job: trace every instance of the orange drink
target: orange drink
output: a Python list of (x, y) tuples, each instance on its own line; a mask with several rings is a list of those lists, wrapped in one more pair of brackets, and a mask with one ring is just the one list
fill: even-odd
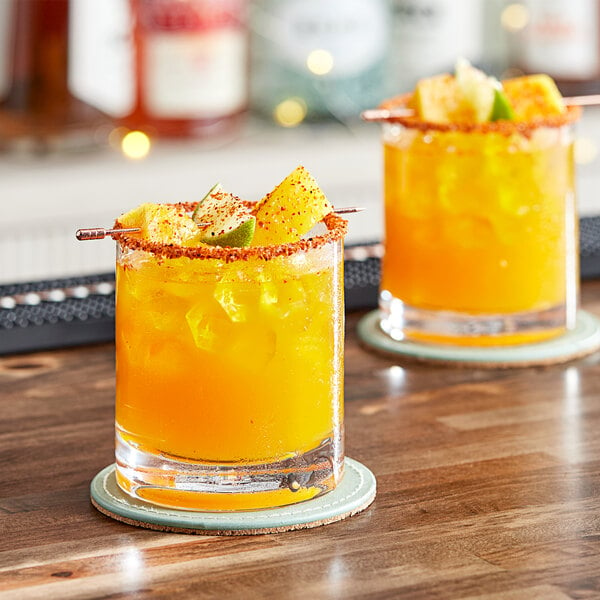
[[(571, 123), (580, 115), (577, 109), (565, 109), (565, 114), (526, 122), (520, 121), (430, 123), (415, 115), (392, 119), (383, 123), (385, 222), (385, 248), (380, 295), (383, 329), (395, 338), (466, 345), (497, 345), (533, 342), (556, 336), (574, 325), (577, 301), (577, 229), (574, 182), (573, 136)], [(411, 95), (393, 99), (387, 108), (410, 105)]]
[(225, 511), (271, 508), (314, 498), (335, 488), (344, 473), (343, 434), (343, 241), (347, 222), (338, 217), (311, 174), (299, 166), (258, 203), (246, 202), (216, 185), (196, 204), (143, 204), (116, 219), (114, 236), (118, 243), (116, 319), (116, 475), (119, 486), (130, 495), (154, 503), (181, 509)]
[(118, 485), (134, 496), (164, 505), (203, 510), (243, 510), (283, 505), (309, 499), (334, 488), (341, 477), (343, 466), (343, 238), (346, 222), (332, 214), (325, 217), (321, 232), (308, 239), (273, 246), (240, 248), (213, 246), (188, 247), (151, 242), (126, 233), (118, 236), (116, 337), (117, 353), (116, 444)]

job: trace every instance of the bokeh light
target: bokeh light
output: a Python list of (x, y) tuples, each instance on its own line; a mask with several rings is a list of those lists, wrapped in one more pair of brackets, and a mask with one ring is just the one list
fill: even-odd
[(501, 14), (501, 22), (503, 27), (509, 31), (516, 32), (525, 28), (529, 22), (529, 13), (527, 7), (519, 3), (514, 3), (506, 6)]
[(326, 50), (320, 49), (315, 49), (309, 53), (306, 62), (307, 67), (314, 75), (325, 75), (332, 71), (334, 64), (334, 60), (332, 54)]
[(306, 104), (302, 98), (288, 98), (277, 105), (274, 110), (273, 115), (275, 121), (280, 125), (284, 127), (296, 127), (305, 119), (307, 111)]
[(121, 139), (121, 150), (126, 157), (135, 160), (139, 160), (144, 158), (149, 154), (151, 146), (151, 141), (147, 134), (141, 131), (130, 131)]

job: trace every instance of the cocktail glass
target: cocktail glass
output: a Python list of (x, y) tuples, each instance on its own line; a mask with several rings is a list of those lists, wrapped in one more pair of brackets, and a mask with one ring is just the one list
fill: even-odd
[[(432, 124), (413, 117), (396, 117), (383, 123), (385, 210), (385, 246), (380, 293), (381, 328), (393, 338), (463, 345), (500, 345), (536, 342), (557, 336), (575, 325), (578, 296), (578, 234), (574, 188), (573, 125), (581, 110), (568, 107), (564, 115), (528, 123), (502, 121), (480, 124)], [(385, 102), (384, 108), (406, 107), (407, 95)]]
[[(330, 213), (320, 225), (324, 231), (299, 242), (272, 247), (238, 248), (205, 247), (185, 248), (152, 243), (132, 234), (118, 234), (116, 324), (117, 380), (116, 401), (116, 446), (117, 480), (121, 488), (134, 497), (170, 507), (218, 511), (258, 509), (305, 501), (332, 490), (342, 477), (344, 460), (343, 435), (343, 239), (347, 222)], [(187, 211), (194, 206), (180, 205)]]

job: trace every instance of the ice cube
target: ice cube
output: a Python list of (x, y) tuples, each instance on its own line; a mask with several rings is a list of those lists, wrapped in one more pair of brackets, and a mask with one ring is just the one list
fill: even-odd
[(228, 328), (230, 325), (229, 321), (223, 316), (207, 312), (205, 303), (199, 303), (190, 309), (186, 314), (186, 319), (195, 344), (199, 349), (207, 351), (216, 351), (219, 343), (219, 338), (226, 339)]
[(287, 318), (292, 314), (305, 309), (306, 305), (306, 294), (301, 281), (291, 279), (277, 283), (269, 282), (261, 283), (261, 288), (260, 301), (262, 310), (280, 319)]
[(214, 297), (223, 309), (231, 321), (237, 323), (242, 322), (246, 322), (248, 318), (249, 308), (249, 295), (242, 285), (223, 282), (215, 285)]
[(278, 296), (277, 285), (271, 282), (265, 282), (260, 285), (260, 300), (261, 306), (268, 310), (272, 308), (278, 301)]

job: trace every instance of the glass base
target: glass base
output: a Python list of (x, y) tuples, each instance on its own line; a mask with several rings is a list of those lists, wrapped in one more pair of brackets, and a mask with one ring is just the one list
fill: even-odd
[(379, 305), (382, 316), (380, 323), (381, 329), (393, 339), (470, 346), (512, 345), (533, 343), (559, 336), (575, 326), (576, 310), (569, 310), (567, 303), (542, 310), (503, 314), (475, 314), (423, 309), (409, 305), (394, 297), (387, 291), (381, 291)]
[(221, 465), (196, 461), (186, 461), (180, 458), (146, 452), (126, 440), (117, 429), (116, 440), (116, 477), (120, 488), (133, 497), (164, 506), (189, 510), (216, 511), (235, 511), (277, 507), (312, 499), (334, 489), (342, 478), (344, 459), (341, 440), (325, 439), (317, 448), (281, 461), (262, 464), (249, 464), (241, 463)]

